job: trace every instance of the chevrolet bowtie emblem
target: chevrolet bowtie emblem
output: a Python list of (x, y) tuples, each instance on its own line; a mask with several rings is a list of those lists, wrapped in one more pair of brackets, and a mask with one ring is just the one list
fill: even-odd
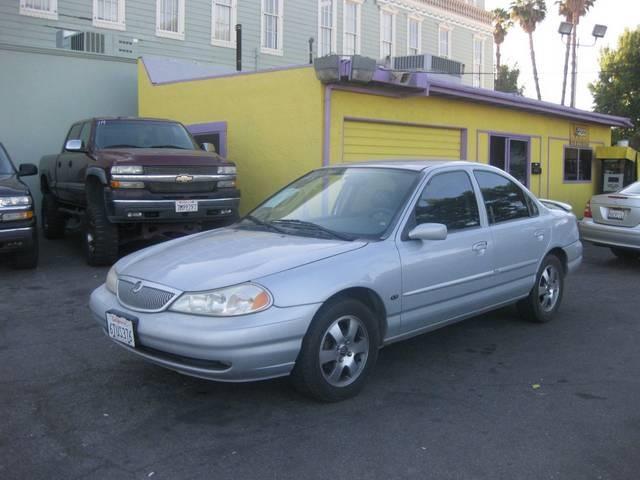
[(188, 183), (193, 181), (194, 177), (190, 175), (183, 174), (181, 175), (177, 175), (175, 181), (178, 183)]

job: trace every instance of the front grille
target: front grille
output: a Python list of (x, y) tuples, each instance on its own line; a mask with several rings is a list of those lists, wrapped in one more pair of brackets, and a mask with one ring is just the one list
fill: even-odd
[(147, 182), (146, 184), (149, 191), (153, 193), (207, 193), (216, 191), (217, 182), (204, 182), (182, 183), (154, 182), (154, 183)]
[(126, 280), (121, 278), (118, 282), (118, 299), (123, 305), (133, 310), (148, 311), (156, 311), (161, 309), (169, 303), (176, 295), (176, 293), (144, 285), (136, 294), (133, 290), (136, 288), (136, 282)]
[(184, 174), (191, 175), (214, 175), (218, 173), (218, 168), (215, 166), (203, 166), (150, 166), (144, 167), (144, 174), (163, 175), (180, 175)]

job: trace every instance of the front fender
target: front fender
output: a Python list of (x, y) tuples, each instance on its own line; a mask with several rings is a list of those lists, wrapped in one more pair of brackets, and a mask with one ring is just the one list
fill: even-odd
[(107, 185), (107, 180), (106, 175), (103, 169), (94, 166), (87, 168), (85, 176), (85, 181), (89, 180), (92, 176), (98, 179), (102, 185)]

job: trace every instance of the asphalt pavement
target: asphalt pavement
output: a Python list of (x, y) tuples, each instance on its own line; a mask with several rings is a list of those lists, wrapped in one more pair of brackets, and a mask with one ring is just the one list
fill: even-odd
[(41, 265), (36, 271), (16, 271), (0, 264), (0, 479), (14, 479), (353, 479), (640, 479), (640, 262), (624, 263), (602, 248), (587, 247), (584, 264), (576, 275), (569, 278), (561, 311), (552, 323), (537, 326), (520, 320), (513, 308), (502, 309), (383, 349), (371, 381), (359, 397), (337, 404), (320, 404), (296, 394), (285, 379), (248, 384), (222, 384), (186, 377), (142, 361), (110, 342), (90, 317), (87, 304), (90, 292), (105, 280), (107, 269), (87, 267), (77, 237), (41, 243)]

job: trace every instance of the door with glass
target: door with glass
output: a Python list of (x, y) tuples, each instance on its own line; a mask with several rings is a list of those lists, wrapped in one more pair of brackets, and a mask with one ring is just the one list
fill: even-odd
[(495, 135), (490, 137), (490, 164), (499, 168), (510, 174), (524, 185), (529, 187), (529, 139), (521, 137), (499, 136)]

